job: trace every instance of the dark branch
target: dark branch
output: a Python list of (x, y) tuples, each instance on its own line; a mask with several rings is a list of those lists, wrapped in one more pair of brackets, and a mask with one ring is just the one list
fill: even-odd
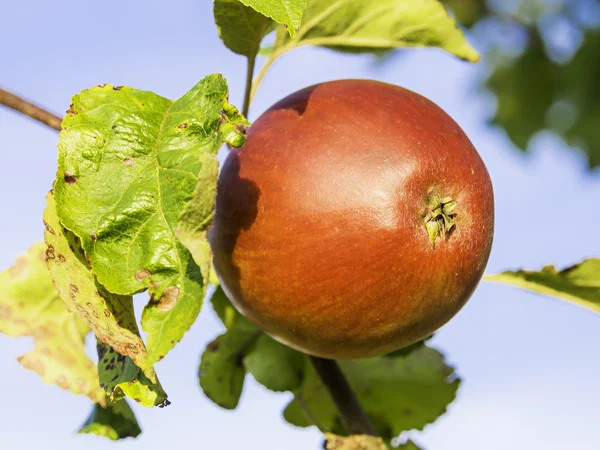
[(337, 408), (341, 415), (349, 434), (358, 434), (376, 436), (378, 435), (365, 412), (360, 405), (353, 391), (341, 370), (336, 361), (310, 356), (309, 357), (316, 371), (327, 388)]
[(0, 88), (0, 104), (21, 113), (46, 125), (56, 130), (61, 131), (61, 118), (50, 112), (43, 109), (16, 95), (6, 91)]

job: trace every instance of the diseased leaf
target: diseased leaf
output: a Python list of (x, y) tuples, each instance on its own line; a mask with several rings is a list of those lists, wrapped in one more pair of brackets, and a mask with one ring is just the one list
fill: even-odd
[[(340, 366), (363, 407), (382, 438), (388, 441), (405, 431), (413, 429), (420, 429), (437, 419), (454, 399), (460, 382), (455, 376), (453, 368), (447, 365), (442, 354), (432, 348), (425, 346), (403, 357), (383, 357), (352, 361), (339, 361)], [(304, 380), (294, 399), (284, 411), (284, 418), (293, 425), (305, 427), (317, 424), (322, 429), (327, 429), (340, 436), (345, 434), (341, 418), (329, 394), (312, 367), (307, 365)]]
[[(198, 267), (189, 251), (175, 236), (182, 211), (188, 218), (201, 189), (213, 189), (211, 179), (208, 186), (198, 186), (205, 155), (215, 155), (224, 142), (237, 147), (244, 142), (247, 122), (227, 100), (228, 91), (226, 82), (222, 76), (215, 74), (206, 77), (175, 103), (150, 92), (109, 85), (98, 86), (76, 95), (64, 121), (59, 144), (59, 165), (55, 189), (58, 216), (62, 225), (79, 237), (98, 281), (109, 291), (122, 295), (130, 295), (148, 289), (152, 298), (142, 314), (142, 326), (147, 333), (147, 357), (140, 367), (145, 370), (162, 358), (184, 335), (199, 314), (206, 288), (208, 271)], [(206, 251), (206, 247), (200, 244), (192, 249)], [(196, 259), (203, 261), (208, 257), (196, 254)]]
[(282, 24), (292, 38), (294, 38), (301, 24), (304, 11), (310, 0), (238, 0), (243, 4), (250, 7), (278, 23)]
[(525, 270), (509, 271), (498, 274), (485, 276), (485, 280), (511, 285), (537, 293), (563, 299), (600, 313), (600, 258), (590, 258), (580, 263), (559, 271), (553, 266), (546, 266), (540, 271)]
[(374, 52), (378, 53), (404, 47), (437, 47), (453, 54), (462, 59), (474, 62), (479, 60), (479, 55), (468, 43), (463, 33), (457, 27), (455, 20), (449, 16), (443, 5), (437, 0), (312, 0), (306, 9), (302, 25), (295, 40), (291, 40), (282, 29), (278, 29), (274, 55), (278, 56), (295, 47), (306, 45), (322, 46), (336, 50), (358, 53)]
[(253, 375), (257, 382), (269, 389), (273, 391), (291, 391), (299, 387), (302, 381), (303, 377), (306, 358), (304, 354), (285, 346), (263, 333), (256, 340), (243, 359), (243, 364), (247, 372)]
[(113, 348), (101, 342), (97, 342), (99, 383), (113, 402), (122, 399), (126, 396), (146, 407), (158, 406), (163, 407), (170, 404), (165, 393), (152, 368), (142, 371), (130, 358), (115, 352)]
[(141, 366), (146, 356), (145, 346), (137, 328), (133, 306), (133, 299), (131, 295), (117, 295), (109, 292), (97, 282), (96, 278), (91, 272), (79, 239), (72, 233), (62, 227), (56, 214), (56, 205), (52, 191), (46, 197), (47, 206), (44, 212), (44, 222), (45, 226), (44, 237), (49, 250), (46, 252), (48, 269), (58, 292), (65, 305), (89, 326), (99, 340), (118, 350), (120, 354), (129, 356)]
[[(144, 365), (147, 354), (145, 346), (140, 336), (134, 313), (132, 296), (117, 295), (110, 293), (97, 282), (96, 278), (91, 272), (79, 239), (72, 233), (61, 226), (56, 215), (56, 206), (52, 191), (46, 197), (47, 206), (44, 212), (45, 238), (48, 249), (46, 253), (46, 261), (55, 286), (63, 302), (92, 329), (99, 341), (98, 347), (99, 359), (98, 370), (100, 384), (113, 401), (127, 395), (145, 406), (163, 405), (166, 401), (166, 397), (152, 367), (147, 368), (145, 376), (136, 364)], [(139, 379), (140, 383), (133, 384), (127, 383), (134, 379)], [(106, 354), (107, 360), (102, 359)]]
[(83, 434), (93, 434), (106, 437), (112, 440), (117, 440), (129, 437), (137, 437), (141, 432), (140, 428), (133, 412), (125, 400), (121, 400), (115, 403), (109, 403), (104, 407), (97, 404), (93, 406), (92, 412), (86, 421), (77, 432)]
[(215, 22), (221, 39), (227, 48), (238, 54), (253, 58), (257, 55), (262, 41), (265, 36), (274, 29), (272, 20), (254, 9), (241, 3), (239, 0), (215, 0), (213, 6)]
[(33, 337), (35, 349), (19, 357), (19, 362), (26, 368), (37, 372), (47, 384), (57, 384), (61, 389), (68, 389), (75, 394), (85, 395), (95, 402), (105, 404), (105, 396), (100, 388), (95, 365), (87, 356), (84, 349), (85, 338), (90, 329), (73, 314), (67, 311), (54, 286), (46, 265), (47, 246), (43, 243), (36, 243), (23, 255), (18, 258), (14, 266), (0, 274), (0, 332), (13, 337), (24, 336)]
[(346, 437), (339, 436), (331, 433), (325, 433), (326, 442), (325, 446), (326, 450), (389, 450), (382, 438), (366, 435), (353, 435)]

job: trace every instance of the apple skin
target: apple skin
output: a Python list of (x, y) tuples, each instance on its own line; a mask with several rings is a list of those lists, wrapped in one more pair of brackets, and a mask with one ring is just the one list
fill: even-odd
[[(467, 302), (482, 277), (492, 246), (494, 226), (493, 188), (487, 169), (466, 135), (448, 114), (425, 97), (398, 86), (370, 80), (339, 80), (312, 86), (291, 94), (271, 107), (249, 128), (247, 143), (230, 152), (219, 175), (215, 216), (209, 234), (216, 272), (228, 297), (239, 311), (276, 340), (308, 354), (331, 359), (357, 359), (383, 355), (428, 337), (451, 319)], [(431, 241), (426, 225), (433, 198), (453, 200), (452, 227)]]

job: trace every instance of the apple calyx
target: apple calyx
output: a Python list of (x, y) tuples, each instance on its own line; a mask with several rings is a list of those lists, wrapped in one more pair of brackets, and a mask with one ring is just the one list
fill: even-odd
[(431, 245), (435, 247), (435, 242), (438, 238), (447, 239), (456, 225), (454, 218), (456, 217), (455, 209), (458, 203), (452, 197), (446, 196), (442, 196), (435, 191), (430, 193), (427, 201), (428, 205), (424, 220)]

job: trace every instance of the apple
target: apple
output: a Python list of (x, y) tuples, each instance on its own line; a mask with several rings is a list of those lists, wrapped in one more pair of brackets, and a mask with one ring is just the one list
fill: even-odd
[(271, 106), (249, 129), (246, 144), (230, 152), (219, 175), (215, 215), (209, 234), (216, 272), (224, 290), (237, 309), (274, 339), (308, 354), (331, 359), (359, 359), (385, 354), (422, 340), (448, 322), (467, 302), (482, 277), (491, 250), (494, 228), (494, 204), (491, 180), (482, 159), (462, 129), (441, 108), (419, 94), (395, 85), (369, 80), (337, 80), (301, 89)]

